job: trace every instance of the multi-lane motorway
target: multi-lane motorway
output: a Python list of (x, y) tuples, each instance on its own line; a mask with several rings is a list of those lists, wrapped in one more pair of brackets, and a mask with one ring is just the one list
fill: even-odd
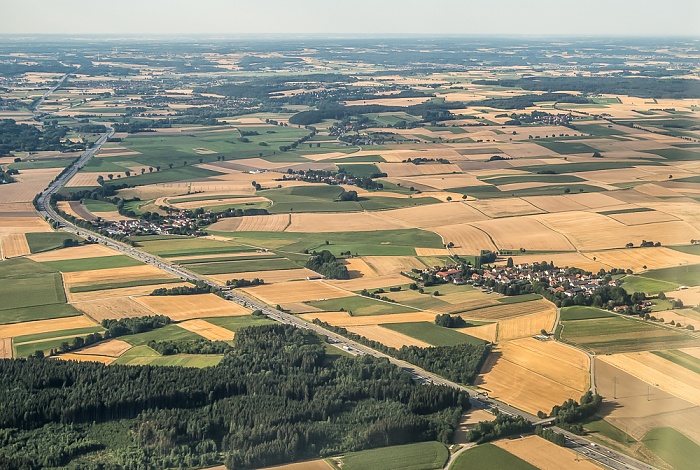
[[(297, 327), (312, 330), (321, 335), (327, 336), (331, 344), (352, 354), (359, 355), (369, 355), (386, 359), (407, 371), (416, 381), (447, 386), (469, 393), (473, 407), (488, 410), (496, 408), (501, 412), (524, 417), (533, 422), (537, 422), (538, 418), (506, 404), (480, 394), (475, 390), (445, 379), (406, 362), (399, 360), (327, 330), (318, 325), (307, 322), (293, 315), (280, 311), (235, 291), (226, 291), (225, 295), (227, 299), (250, 309), (262, 311), (264, 315), (274, 320)], [(50, 196), (54, 194), (73, 177), (114, 133), (114, 129), (108, 126), (108, 130), (90, 149), (86, 151), (43, 192), (38, 200), (39, 211), (46, 218), (58, 223), (63, 230), (85, 237), (91, 237), (98, 242), (134, 258), (155, 266), (178, 277), (202, 282), (210, 286), (221, 289), (223, 286), (217, 284), (176, 264), (171, 263), (158, 257), (90, 231), (77, 227), (57, 214), (50, 205)], [(634, 469), (653, 470), (654, 467), (615, 451), (555, 427), (556, 431), (564, 434), (567, 438), (567, 446), (584, 457), (616, 470)]]

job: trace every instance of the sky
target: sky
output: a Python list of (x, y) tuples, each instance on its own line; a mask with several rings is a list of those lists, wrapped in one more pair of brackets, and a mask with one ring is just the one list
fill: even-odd
[(47, 34), (188, 35), (193, 34), (216, 35), (285, 34), (332, 35), (525, 35), (668, 36), (700, 36), (700, 0), (390, 0), (122, 0), (110, 1), (88, 0), (3, 0), (0, 34)]

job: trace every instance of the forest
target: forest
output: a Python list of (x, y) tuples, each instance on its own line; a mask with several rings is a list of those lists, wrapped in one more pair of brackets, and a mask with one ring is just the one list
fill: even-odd
[(415, 384), (408, 374), (384, 360), (366, 356), (354, 358), (327, 355), (321, 339), (313, 333), (281, 324), (242, 328), (218, 366), (202, 369), (171, 367), (125, 366), (43, 359), (0, 360), (0, 372), (4, 379), (0, 385), (0, 469), (35, 469), (61, 466), (71, 469), (160, 469), (168, 467), (192, 468), (223, 463), (230, 469), (258, 467), (363, 449), (428, 440), (448, 441), (469, 401), (467, 394), (447, 387)]
[(2, 119), (0, 122), (0, 155), (7, 155), (14, 151), (22, 151), (26, 152), (56, 150), (63, 150), (66, 146), (60, 141), (68, 132), (68, 127), (57, 125), (54, 121), (49, 122), (40, 130), (34, 126), (22, 123), (18, 124), (13, 119)]

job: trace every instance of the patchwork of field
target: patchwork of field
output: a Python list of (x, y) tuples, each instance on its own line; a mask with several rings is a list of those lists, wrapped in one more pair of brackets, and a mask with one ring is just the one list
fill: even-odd
[(67, 288), (81, 286), (87, 286), (95, 284), (104, 284), (121, 282), (126, 279), (131, 280), (141, 280), (171, 278), (175, 276), (170, 275), (151, 265), (140, 265), (118, 268), (102, 269), (86, 271), (68, 272), (62, 274), (64, 283)]
[(3, 325), (0, 325), (0, 338), (13, 338), (19, 336), (28, 335), (40, 332), (49, 332), (84, 328), (97, 326), (97, 324), (89, 318), (85, 316), (80, 315), (66, 318), (58, 318)]
[(153, 311), (129, 297), (114, 297), (88, 301), (77, 302), (72, 305), (89, 317), (99, 322), (105, 319), (111, 319), (130, 318), (154, 315)]
[(120, 287), (92, 290), (81, 292), (71, 292), (70, 289), (66, 291), (67, 302), (74, 303), (99, 300), (103, 299), (122, 298), (136, 296), (148, 295), (156, 289), (162, 288), (171, 289), (176, 287), (191, 286), (191, 284), (183, 282), (177, 282), (173, 283), (151, 284), (128, 287)]
[(268, 215), (226, 218), (222, 219), (214, 224), (210, 225), (210, 230), (226, 232), (231, 232), (242, 231), (281, 232), (285, 230), (290, 223), (290, 216), (285, 214), (276, 214), (274, 215)]
[(549, 412), (553, 406), (571, 398), (578, 400), (583, 393), (588, 389), (590, 380), (588, 357), (583, 353), (565, 345), (552, 341), (538, 341), (533, 337), (499, 343), (487, 359), (475, 384), (481, 388), (489, 391), (489, 396), (493, 397), (533, 414), (542, 411)]
[(309, 281), (303, 280), (279, 284), (258, 286), (241, 289), (245, 292), (271, 305), (283, 303), (290, 303), (344, 297), (352, 295), (352, 294), (319, 281)]
[(571, 469), (592, 470), (598, 470), (602, 467), (592, 461), (581, 459), (579, 455), (573, 451), (557, 445), (537, 436), (526, 436), (528, 437), (517, 439), (502, 439), (494, 442), (494, 445), (512, 454), (542, 470), (559, 470), (563, 468)]

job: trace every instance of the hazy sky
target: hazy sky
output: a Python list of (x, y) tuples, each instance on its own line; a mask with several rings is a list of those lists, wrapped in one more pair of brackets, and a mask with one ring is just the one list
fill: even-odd
[(111, 0), (3, 0), (0, 33), (13, 34), (39, 33), (92, 34), (216, 34), (289, 33), (326, 34), (474, 34), (586, 35), (687, 35), (700, 36), (700, 0), (395, 0)]

